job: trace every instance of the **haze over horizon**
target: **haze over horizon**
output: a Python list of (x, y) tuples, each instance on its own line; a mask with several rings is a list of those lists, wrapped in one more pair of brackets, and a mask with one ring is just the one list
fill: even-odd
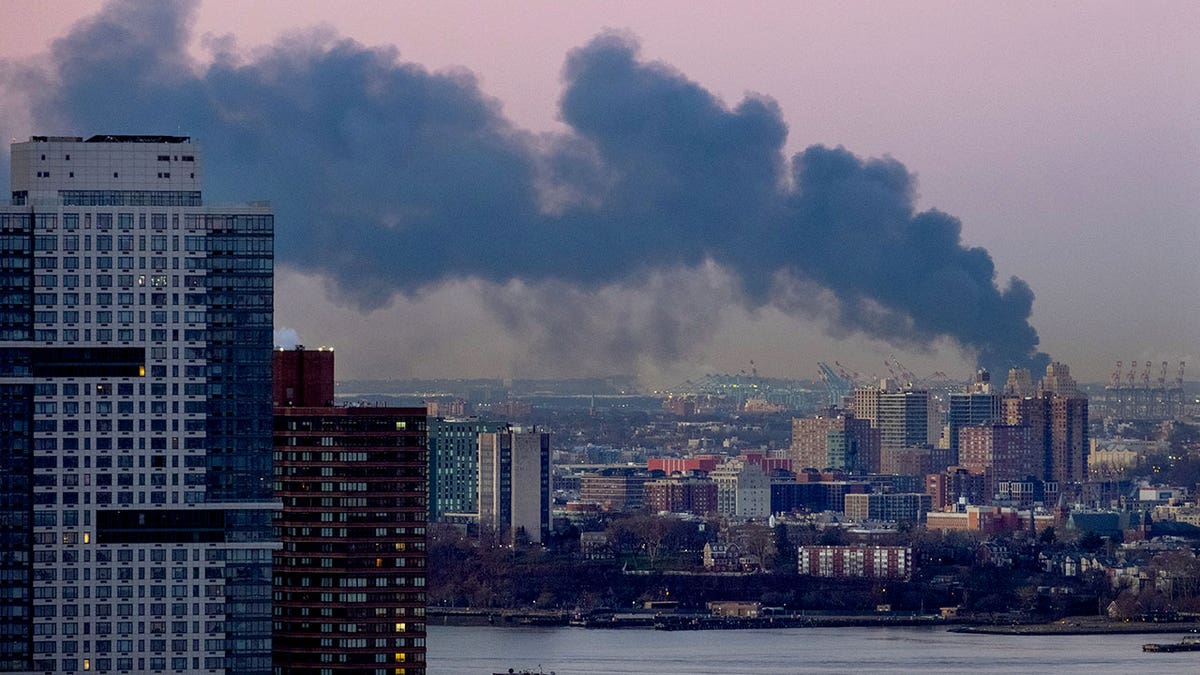
[[(295, 329), (302, 343), (339, 345), (339, 377), (578, 376), (629, 373), (660, 382), (706, 370), (739, 371), (753, 359), (762, 374), (813, 378), (816, 360), (838, 360), (867, 374), (893, 351), (914, 370), (966, 374), (981, 350), (986, 363), (1044, 363), (1039, 349), (1070, 365), (1080, 380), (1104, 380), (1117, 359), (1197, 361), (1195, 296), (1200, 274), (1188, 254), (1198, 250), (1200, 144), (1194, 122), (1200, 109), (1197, 47), (1166, 36), (1197, 24), (1198, 11), (1164, 2), (1133, 18), (1113, 4), (1098, 12), (1041, 7), (1041, 25), (1021, 13), (924, 4), (912, 10), (781, 6), (730, 16), (727, 33), (713, 32), (713, 17), (675, 16), (712, 49), (706, 61), (669, 31), (661, 10), (611, 10), (623, 33), (608, 32), (596, 6), (563, 17), (538, 4), (537, 17), (562, 22), (562, 33), (524, 53), (519, 18), (493, 22), (492, 37), (468, 46), (466, 26), (448, 29), (448, 50), (475, 72), (446, 69), (429, 36), (470, 7), (453, 3), (440, 13), (409, 5), (326, 17), (318, 3), (271, 17), (219, 2), (142, 5), (124, 2), (60, 12), (82, 24), (11, 24), (0, 52), (0, 127), (17, 139), (34, 133), (175, 133), (197, 136), (211, 175), (233, 174), (205, 189), (219, 198), (271, 198), (277, 212), (278, 268), (276, 326)], [(762, 60), (786, 27), (801, 29), (790, 70), (782, 53)], [(1094, 39), (1055, 43), (1053, 29), (1068, 26)], [(555, 49), (563, 80), (541, 81)], [(433, 63), (424, 67), (407, 56), (409, 41)], [(500, 6), (485, 5), (481, 21), (507, 15)], [(959, 29), (931, 36), (921, 20)], [(34, 3), (14, 3), (17, 17), (36, 14)], [(227, 35), (229, 12), (240, 12), (236, 36)], [(746, 18), (775, 13), (779, 27)], [(107, 95), (124, 76), (127, 96)]]

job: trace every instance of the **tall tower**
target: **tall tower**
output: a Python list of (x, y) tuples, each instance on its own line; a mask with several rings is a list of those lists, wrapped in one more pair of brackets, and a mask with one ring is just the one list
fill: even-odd
[(496, 432), (500, 424), (493, 422), (487, 422), (474, 418), (459, 419), (430, 416), (428, 424), (429, 482), (429, 520), (433, 522), (445, 520), (453, 522), (460, 522), (478, 514), (479, 434)]
[(929, 395), (927, 391), (904, 390), (895, 392), (880, 392), (878, 399), (877, 424), (880, 436), (880, 448), (889, 450), (924, 445), (928, 443), (929, 431)]
[(950, 394), (948, 415), (950, 459), (953, 463), (959, 463), (959, 430), (965, 427), (989, 423), (1001, 419), (1003, 412), (1000, 395), (978, 390)]
[(506, 541), (514, 541), (523, 535), (531, 543), (545, 543), (550, 531), (551, 476), (549, 434), (532, 429), (506, 428), (495, 432), (479, 434), (478, 490), (479, 528), (489, 528)]
[[(378, 673), (419, 675), (425, 672), (426, 417), (424, 408), (306, 406), (275, 407), (275, 488), (282, 504), (274, 523), (283, 546), (274, 556), (274, 672), (278, 675), (321, 675), (325, 673)], [(296, 391), (333, 391), (332, 352), (325, 352), (329, 368), (308, 369), (299, 381), (292, 381)], [(276, 373), (289, 378), (296, 351), (275, 351)]]
[(0, 476), (0, 579), (0, 671), (270, 673), (271, 531), (271, 353), (273, 297), (273, 217), (266, 203), (211, 208), (202, 202), (200, 147), (181, 136), (40, 137), (11, 146), (12, 202), (0, 207)]

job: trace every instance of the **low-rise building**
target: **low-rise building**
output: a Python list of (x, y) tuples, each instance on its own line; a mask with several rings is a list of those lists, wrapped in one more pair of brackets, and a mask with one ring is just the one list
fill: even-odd
[(605, 510), (623, 512), (640, 510), (644, 505), (644, 485), (650, 477), (644, 472), (633, 469), (605, 469), (595, 473), (580, 476), (580, 501), (598, 504)]
[(913, 556), (911, 547), (892, 546), (856, 545), (852, 546), (802, 546), (798, 548), (798, 572), (803, 575), (833, 578), (862, 577), (888, 579), (909, 579), (912, 573)]
[(648, 481), (643, 485), (646, 510), (652, 513), (688, 513), (701, 516), (716, 512), (717, 508), (717, 487), (715, 482), (709, 478), (687, 477), (673, 477)]
[(846, 494), (845, 499), (845, 513), (848, 520), (859, 522), (874, 521), (904, 523), (918, 523), (923, 521), (926, 513), (930, 510), (932, 499), (927, 493), (892, 493), (890, 494)]

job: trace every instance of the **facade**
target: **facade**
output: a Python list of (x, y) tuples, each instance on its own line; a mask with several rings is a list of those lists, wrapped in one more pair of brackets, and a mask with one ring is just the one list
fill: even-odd
[(861, 481), (834, 481), (790, 482), (773, 481), (771, 485), (771, 497), (770, 508), (772, 513), (786, 513), (794, 511), (816, 513), (828, 511), (843, 512), (846, 494), (866, 494), (870, 488), (869, 483)]
[(1048, 480), (1052, 474), (1052, 466), (1053, 460), (1049, 447), (1051, 431), (1050, 426), (1050, 412), (1049, 399), (1041, 396), (1034, 397), (1005, 397), (1002, 402), (1003, 423), (1010, 425), (1021, 425), (1029, 427), (1031, 436), (1031, 443), (1041, 451), (1040, 472), (1036, 476)]
[(1082, 483), (1088, 479), (1088, 462), (1090, 446), (1088, 427), (1088, 399), (1081, 397), (1067, 397), (1051, 393), (1052, 389), (1074, 390), (1072, 381), (1062, 382), (1065, 376), (1060, 373), (1050, 386), (1043, 384), (1043, 394), (1033, 398), (1008, 398), (1003, 401), (1003, 412), (1006, 423), (1026, 425), (1031, 428), (1032, 442), (1041, 448), (1042, 460), (1041, 479), (1048, 481), (1055, 481), (1061, 484)]
[(698, 455), (693, 457), (681, 458), (666, 457), (660, 458), (649, 458), (647, 464), (647, 471), (661, 471), (668, 475), (675, 473), (685, 474), (693, 471), (710, 472), (720, 463), (721, 457), (714, 455)]
[(596, 473), (580, 476), (580, 500), (600, 505), (605, 510), (622, 512), (637, 511), (644, 507), (644, 484), (651, 478), (645, 472), (629, 469), (606, 469)]
[(966, 468), (955, 466), (941, 472), (928, 474), (925, 478), (925, 491), (931, 498), (931, 508), (937, 511), (960, 503), (982, 505), (992, 496), (987, 493), (986, 477), (980, 473), (973, 473)]
[(759, 466), (740, 458), (733, 458), (718, 467), (708, 475), (717, 486), (717, 512), (722, 515), (743, 518), (765, 518), (770, 516), (770, 478)]
[(476, 418), (452, 419), (431, 416), (428, 421), (429, 485), (429, 518), (431, 522), (459, 519), (471, 515), (478, 517), (478, 477), (479, 449), (478, 438), (481, 433), (494, 433), (501, 426), (497, 423), (482, 421)]
[(881, 388), (873, 387), (861, 387), (853, 390), (851, 397), (851, 411), (856, 418), (866, 420), (873, 426), (878, 426), (879, 397), (881, 392)]
[(953, 463), (959, 463), (959, 429), (998, 421), (1002, 415), (1001, 396), (989, 392), (950, 393), (948, 419), (950, 458)]
[(918, 523), (923, 521), (925, 514), (931, 509), (932, 499), (930, 495), (922, 493), (870, 493), (866, 494), (845, 494), (845, 513), (848, 520), (859, 522), (874, 521), (904, 523)]
[(964, 427), (959, 430), (959, 466), (985, 476), (985, 494), (989, 500), (994, 499), (1000, 482), (1017, 481), (1040, 477), (1042, 470), (1042, 449), (1034, 445), (1032, 430), (1028, 425), (985, 424), (980, 426)]
[(425, 673), (426, 416), (424, 408), (361, 407), (281, 407), (275, 409), (275, 490), (283, 505), (274, 525), (284, 547), (275, 554), (274, 587), (274, 671), (276, 675), (322, 675), (332, 673), (371, 673), (375, 675), (412, 675)]
[(929, 442), (930, 432), (929, 393), (925, 391), (911, 391), (881, 392), (878, 397), (877, 423), (880, 448), (903, 448), (923, 445)]
[(853, 546), (798, 546), (798, 574), (820, 577), (837, 578), (862, 577), (884, 579), (910, 579), (913, 569), (913, 554), (911, 548), (898, 546), (857, 545)]
[(975, 506), (971, 505), (960, 511), (950, 512), (931, 512), (927, 514), (926, 529), (944, 532), (955, 531), (972, 531), (981, 532), (987, 535), (993, 535), (1020, 530), (1030, 530), (1039, 532), (1055, 524), (1055, 515), (1048, 513), (1035, 513), (997, 506)]
[(791, 463), (794, 468), (834, 469), (864, 473), (878, 469), (880, 440), (879, 432), (865, 419), (858, 419), (849, 413), (810, 418), (792, 418)]
[(489, 528), (503, 539), (511, 542), (523, 537), (531, 543), (541, 543), (547, 540), (550, 530), (551, 476), (549, 434), (532, 429), (508, 428), (499, 431), (479, 434), (479, 467), (478, 480), (479, 526)]
[(314, 350), (299, 346), (291, 350), (277, 349), (274, 355), (273, 400), (275, 407), (328, 407), (334, 405), (334, 351), (324, 347)]
[(75, 672), (271, 673), (271, 513), (271, 363), (273, 292), (273, 216), (265, 203), (211, 208), (201, 200), (200, 147), (179, 136), (36, 137), (12, 146), (12, 202), (0, 207), (0, 518), (0, 671)]
[(881, 450), (880, 465), (879, 473), (884, 475), (903, 476), (923, 476), (930, 473), (943, 470), (949, 463), (949, 450), (940, 448), (934, 448), (927, 445), (913, 447), (887, 448)]
[(1056, 396), (1049, 400), (1049, 425), (1050, 429), (1048, 453), (1050, 468), (1048, 479), (1062, 484), (1081, 483), (1088, 479), (1088, 451), (1090, 447), (1088, 436), (1088, 400), (1084, 398), (1068, 398)]
[(672, 477), (648, 481), (643, 485), (645, 506), (650, 513), (686, 513), (703, 516), (717, 511), (717, 487), (715, 482), (708, 478), (684, 477)]

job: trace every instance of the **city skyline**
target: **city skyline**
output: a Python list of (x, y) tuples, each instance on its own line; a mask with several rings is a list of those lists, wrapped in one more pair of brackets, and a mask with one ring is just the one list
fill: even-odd
[[(1027, 280), (1037, 295), (1031, 319), (1048, 354), (1071, 365), (1082, 381), (1104, 380), (1117, 359), (1197, 361), (1192, 341), (1198, 322), (1186, 299), (1197, 285), (1197, 270), (1184, 262), (1195, 238), (1196, 195), (1185, 188), (1200, 177), (1195, 133), (1187, 122), (1197, 110), (1195, 48), (1183, 37), (1197, 13), (1184, 5), (1154, 4), (1132, 16), (1119, 5), (1034, 7), (1000, 11), (923, 3), (888, 8), (760, 5), (748, 14), (712, 6), (686, 15), (667, 5), (651, 8), (576, 6), (575, 12), (554, 12), (550, 5), (528, 5), (532, 17), (563, 28), (533, 44), (527, 23), (496, 5), (353, 7), (335, 17), (317, 3), (267, 17), (208, 1), (197, 6), (184, 41), (196, 55), (230, 46), (203, 36), (228, 33), (231, 14), (238, 17), (236, 54), (246, 63), (262, 62), (265, 43), (279, 48), (278, 33), (324, 22), (328, 30), (369, 47), (396, 44), (400, 61), (440, 72), (456, 63), (474, 72), (483, 95), (499, 97), (500, 118), (524, 133), (562, 134), (555, 101), (566, 85), (556, 76), (567, 56), (606, 28), (627, 30), (640, 42), (639, 63), (663, 62), (734, 110), (749, 89), (775, 99), (787, 128), (786, 156), (813, 144), (843, 145), (859, 158), (893, 156), (919, 177), (917, 210), (937, 209), (961, 218), (963, 243), (990, 250), (1002, 291), (1009, 274)], [(828, 329), (827, 319), (790, 316), (770, 305), (746, 309), (726, 275), (711, 264), (695, 265), (681, 277), (655, 277), (648, 283), (580, 290), (533, 282), (500, 284), (456, 277), (396, 297), (390, 307), (365, 314), (327, 299), (327, 281), (284, 259), (279, 273), (277, 327), (296, 328), (302, 343), (355, 346), (344, 366), (349, 377), (386, 372), (395, 376), (510, 375), (582, 375), (631, 369), (652, 381), (704, 369), (738, 371), (752, 358), (765, 374), (813, 377), (816, 361), (836, 359), (866, 373), (881, 359), (894, 351), (915, 371), (962, 371), (974, 365), (943, 339), (928, 353)], [(4, 101), (13, 102), (13, 81), (75, 20), (96, 12), (92, 4), (57, 10), (62, 19), (10, 23), (20, 35), (5, 34)], [(545, 351), (559, 334), (556, 319), (580, 331), (602, 333), (614, 316), (630, 334), (631, 352), (651, 356), (621, 360), (620, 334), (607, 333), (596, 351)], [(684, 308), (686, 319), (669, 327), (697, 337), (655, 356), (654, 307), (664, 302)], [(0, 125), (18, 139), (37, 133), (120, 131), (84, 115), (85, 128), (47, 130), (6, 105)], [(565, 293), (590, 313), (562, 316), (544, 308)], [(289, 198), (245, 181), (246, 192), (280, 201)], [(15, 16), (37, 16), (32, 5), (16, 4)], [(536, 302), (528, 318), (512, 318)]]

